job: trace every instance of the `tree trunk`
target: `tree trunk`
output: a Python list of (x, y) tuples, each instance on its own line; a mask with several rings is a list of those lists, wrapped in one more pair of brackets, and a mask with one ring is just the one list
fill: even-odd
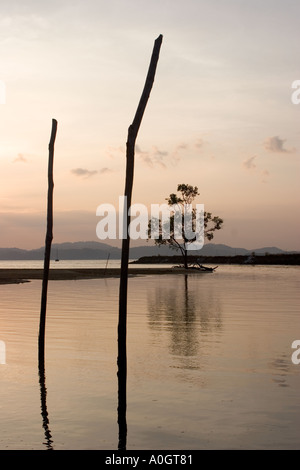
[(39, 361), (43, 366), (44, 360), (45, 338), (46, 311), (48, 283), (50, 259), (51, 247), (53, 236), (53, 187), (54, 189), (53, 174), (54, 146), (57, 129), (57, 121), (52, 118), (52, 127), (49, 148), (48, 173), (48, 189), (47, 212), (47, 226), (45, 243), (44, 266), (41, 301), (40, 319), (39, 334)]
[(147, 103), (154, 81), (155, 75), (162, 39), (162, 34), (155, 41), (151, 59), (144, 87), (134, 119), (128, 130), (128, 137), (126, 147), (126, 170), (125, 189), (124, 193), (125, 199), (126, 218), (122, 243), (121, 266), (119, 296), (119, 312), (118, 335), (118, 357), (117, 361), (118, 367), (118, 413), (119, 435), (119, 450), (126, 450), (127, 430), (126, 414), (127, 402), (126, 392), (127, 370), (127, 349), (126, 345), (127, 337), (127, 298), (128, 276), (128, 268), (130, 241), (128, 230), (130, 223), (130, 218), (128, 214), (128, 210), (131, 205), (134, 170), (134, 162), (135, 144), (138, 132)]

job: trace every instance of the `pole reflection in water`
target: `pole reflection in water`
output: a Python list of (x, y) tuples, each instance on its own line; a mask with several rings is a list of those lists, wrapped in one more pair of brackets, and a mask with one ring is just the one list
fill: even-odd
[(47, 393), (45, 375), (45, 369), (44, 358), (39, 357), (39, 380), (40, 386), (41, 408), (41, 413), (43, 421), (43, 425), (46, 441), (44, 443), (48, 451), (49, 450), (53, 450), (53, 442), (51, 432), (49, 428), (49, 421), (48, 416), (47, 405), (46, 401)]
[[(118, 420), (119, 432), (118, 451), (126, 451), (127, 437), (127, 426), (126, 411), (127, 407), (126, 384), (127, 380), (126, 367), (126, 361), (122, 360), (119, 355), (118, 362)], [(120, 355), (121, 353), (121, 358), (126, 358), (126, 344), (124, 344), (125, 351), (119, 349)]]

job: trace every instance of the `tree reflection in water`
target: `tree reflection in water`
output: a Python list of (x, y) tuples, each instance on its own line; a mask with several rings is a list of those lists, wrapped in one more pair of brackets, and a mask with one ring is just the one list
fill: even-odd
[[(205, 287), (201, 288), (201, 278), (195, 279), (195, 275), (186, 274), (180, 278), (177, 274), (174, 278), (174, 283), (162, 284), (156, 288), (154, 294), (149, 292), (148, 301), (149, 327), (156, 331), (161, 330), (169, 331), (170, 337), (169, 349), (172, 355), (181, 357), (183, 361), (183, 367), (188, 368), (201, 368), (198, 358), (201, 353), (201, 349), (204, 342), (208, 343), (210, 334), (213, 335), (222, 331), (222, 322), (221, 307), (219, 298), (214, 295), (213, 289)], [(201, 276), (210, 276), (210, 274), (201, 274)], [(194, 358), (198, 360), (191, 360)]]

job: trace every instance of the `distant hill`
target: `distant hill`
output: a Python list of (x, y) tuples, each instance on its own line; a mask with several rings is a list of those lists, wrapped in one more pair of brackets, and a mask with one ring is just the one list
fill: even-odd
[[(80, 242), (67, 242), (58, 244), (52, 243), (51, 259), (58, 258), (62, 260), (80, 260), (107, 259), (109, 254), (110, 259), (121, 259), (121, 249), (101, 242), (94, 241)], [(257, 255), (265, 255), (265, 253), (274, 254), (282, 254), (288, 253), (276, 247), (265, 247), (257, 249), (248, 250), (243, 248), (236, 248), (221, 244), (206, 243), (201, 251), (190, 251), (190, 255), (213, 256), (223, 256), (250, 255), (253, 251)], [(0, 260), (39, 260), (44, 258), (44, 247), (31, 250), (24, 250), (16, 248), (0, 248)], [(151, 245), (146, 245), (139, 247), (132, 247), (130, 250), (130, 259), (137, 259), (144, 256), (169, 256), (179, 253), (166, 246), (159, 247)]]

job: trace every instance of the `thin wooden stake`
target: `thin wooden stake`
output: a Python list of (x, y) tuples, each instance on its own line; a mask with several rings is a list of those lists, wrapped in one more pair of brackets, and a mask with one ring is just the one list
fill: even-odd
[(45, 337), (46, 312), (49, 271), (51, 249), (51, 245), (53, 237), (53, 187), (54, 189), (53, 174), (54, 146), (57, 129), (57, 121), (52, 118), (52, 127), (49, 145), (48, 175), (48, 189), (47, 212), (47, 226), (45, 242), (44, 266), (41, 301), (39, 336), (39, 361), (42, 367), (44, 363)]
[(119, 450), (126, 450), (127, 432), (127, 423), (126, 419), (127, 399), (126, 393), (127, 371), (127, 301), (128, 279), (128, 268), (130, 241), (128, 230), (130, 223), (130, 217), (127, 210), (131, 205), (134, 169), (135, 144), (138, 132), (154, 81), (161, 46), (163, 38), (161, 34), (155, 41), (151, 59), (144, 87), (134, 119), (128, 130), (128, 135), (126, 147), (126, 175), (124, 196), (126, 211), (124, 215), (125, 224), (122, 245), (119, 300), (118, 346), (118, 400)]

